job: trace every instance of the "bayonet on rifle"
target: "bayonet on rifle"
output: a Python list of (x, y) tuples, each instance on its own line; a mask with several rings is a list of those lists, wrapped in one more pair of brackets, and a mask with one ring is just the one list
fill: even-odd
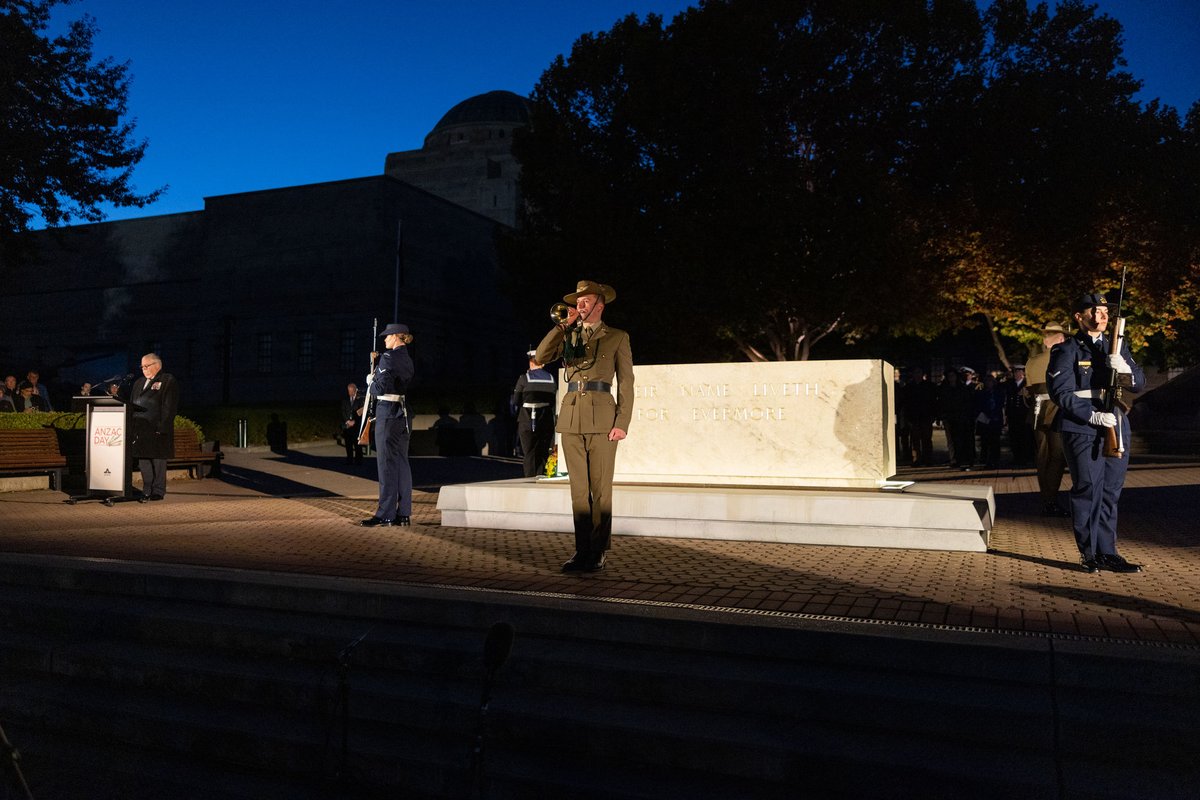
[(358, 445), (370, 446), (371, 440), (371, 428), (374, 420), (375, 406), (374, 396), (370, 391), (370, 384), (376, 368), (376, 361), (378, 354), (375, 350), (378, 333), (378, 318), (373, 318), (373, 324), (369, 370), (368, 374), (367, 397), (364, 405), (358, 440)]

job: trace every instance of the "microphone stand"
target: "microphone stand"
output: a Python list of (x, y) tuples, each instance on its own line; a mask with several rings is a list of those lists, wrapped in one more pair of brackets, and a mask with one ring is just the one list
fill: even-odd
[(485, 747), (488, 731), (488, 715), (496, 673), (508, 658), (514, 638), (514, 629), (511, 624), (504, 622), (496, 622), (490, 629), (487, 636), (484, 655), (485, 671), (470, 770), (471, 782), (468, 798), (482, 798), (484, 794), (484, 777)]
[(34, 800), (33, 796), (25, 779), (19, 763), (20, 759), (19, 751), (12, 744), (1, 726), (0, 729), (0, 749), (7, 765), (11, 767), (14, 778), (14, 784), (27, 800)]
[(337, 657), (338, 671), (338, 704), (340, 708), (340, 729), (341, 736), (339, 762), (335, 777), (340, 795), (344, 796), (345, 784), (348, 774), (348, 746), (350, 686), (349, 681), (350, 659), (353, 652), (365, 639), (373, 629), (369, 629), (356, 639), (342, 648)]

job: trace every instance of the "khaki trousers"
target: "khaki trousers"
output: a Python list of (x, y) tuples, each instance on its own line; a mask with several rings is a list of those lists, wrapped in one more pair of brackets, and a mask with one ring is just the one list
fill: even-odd
[(585, 434), (561, 433), (561, 445), (565, 458), (570, 483), (575, 534), (576, 556), (583, 561), (597, 560), (610, 546), (612, 519), (612, 487), (618, 441), (608, 441), (608, 432)]

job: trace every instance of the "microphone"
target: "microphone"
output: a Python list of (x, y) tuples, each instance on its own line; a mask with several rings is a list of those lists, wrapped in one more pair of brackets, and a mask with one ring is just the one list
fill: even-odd
[(484, 646), (484, 663), (487, 674), (490, 678), (506, 661), (510, 654), (513, 644), (516, 629), (508, 622), (497, 622), (492, 625), (488, 632)]

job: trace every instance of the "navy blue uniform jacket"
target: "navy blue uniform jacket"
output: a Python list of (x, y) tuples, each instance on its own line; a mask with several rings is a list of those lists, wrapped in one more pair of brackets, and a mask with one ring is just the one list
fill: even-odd
[[(1081, 332), (1052, 348), (1047, 373), (1048, 393), (1062, 411), (1056, 416), (1055, 427), (1066, 433), (1096, 434), (1098, 428), (1089, 424), (1090, 413), (1104, 409), (1099, 390), (1107, 388), (1109, 379), (1107, 360), (1109, 346), (1107, 337), (1101, 337), (1095, 344), (1085, 332)], [(1126, 341), (1122, 340), (1120, 353), (1132, 370), (1132, 374), (1119, 378), (1125, 391), (1138, 392), (1145, 386), (1144, 371), (1134, 361)], [(1080, 391), (1091, 393), (1088, 397), (1079, 396)]]

